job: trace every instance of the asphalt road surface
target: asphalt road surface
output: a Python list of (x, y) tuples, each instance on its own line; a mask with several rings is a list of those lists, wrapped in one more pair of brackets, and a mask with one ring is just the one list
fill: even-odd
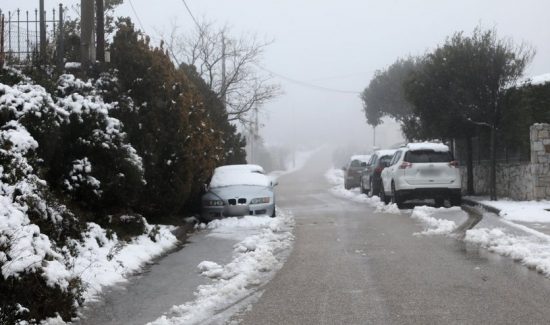
[(329, 191), (330, 186), (323, 175), (330, 167), (329, 155), (321, 152), (315, 155), (303, 170), (281, 177), (277, 193), (279, 206), (293, 211), (296, 219), (295, 245), (285, 265), (267, 286), (261, 298), (248, 312), (236, 316), (232, 319), (250, 325), (269, 324), (550, 324), (550, 312), (547, 301), (550, 297), (550, 281), (537, 273), (516, 263), (512, 259), (496, 255), (474, 246), (468, 246), (459, 240), (441, 236), (413, 236), (423, 228), (405, 213), (401, 215), (377, 213), (367, 206), (334, 196)]

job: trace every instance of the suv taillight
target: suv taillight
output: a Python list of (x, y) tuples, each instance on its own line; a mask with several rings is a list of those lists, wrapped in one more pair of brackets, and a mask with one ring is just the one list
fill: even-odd
[(403, 169), (410, 168), (412, 167), (412, 163), (408, 162), (403, 162), (399, 167), (399, 169)]
[(381, 173), (383, 169), (383, 167), (376, 167), (374, 171), (376, 173)]
[(457, 161), (451, 161), (450, 163), (449, 161), (449, 166), (458, 168), (459, 166), (459, 162)]

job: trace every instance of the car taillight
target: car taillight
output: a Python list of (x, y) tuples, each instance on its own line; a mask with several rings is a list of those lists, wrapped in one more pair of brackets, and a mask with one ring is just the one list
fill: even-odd
[(412, 163), (408, 162), (403, 162), (399, 167), (399, 169), (403, 169), (410, 168), (412, 167)]
[(381, 173), (383, 169), (382, 167), (376, 167), (374, 171), (376, 173)]
[(457, 161), (451, 161), (450, 163), (449, 161), (449, 166), (458, 168), (459, 166), (459, 162)]

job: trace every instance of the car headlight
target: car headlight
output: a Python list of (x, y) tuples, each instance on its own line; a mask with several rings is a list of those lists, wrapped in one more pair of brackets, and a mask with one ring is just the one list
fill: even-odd
[(263, 204), (271, 202), (269, 197), (262, 197), (260, 198), (255, 198), (251, 200), (250, 204)]
[(221, 200), (206, 200), (204, 201), (203, 202), (204, 206), (223, 206), (224, 204), (225, 203)]

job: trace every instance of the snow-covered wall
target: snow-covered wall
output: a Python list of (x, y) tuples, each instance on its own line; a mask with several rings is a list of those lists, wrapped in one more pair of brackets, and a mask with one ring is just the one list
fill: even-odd
[[(497, 173), (496, 177), (497, 187), (497, 195), (500, 197), (505, 197), (518, 200), (535, 200), (550, 199), (550, 124), (535, 124), (530, 128), (531, 156), (530, 162), (516, 163), (502, 163), (497, 165)], [(486, 164), (474, 166), (474, 187), (476, 194), (488, 194), (490, 181), (490, 165)], [(466, 168), (462, 166), (461, 171), (463, 180), (463, 191), (466, 192), (467, 181)]]

